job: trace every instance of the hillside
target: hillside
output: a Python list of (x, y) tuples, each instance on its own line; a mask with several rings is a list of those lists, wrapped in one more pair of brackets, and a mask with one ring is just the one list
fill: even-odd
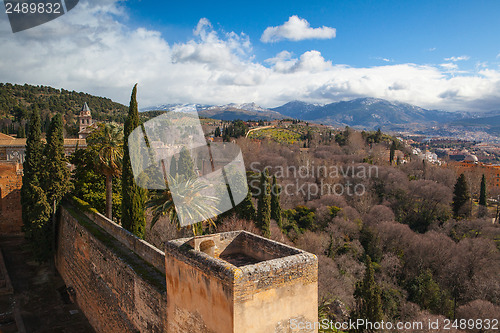
[(482, 117), (469, 118), (465, 118), (451, 123), (456, 126), (462, 126), (470, 130), (482, 130), (493, 135), (500, 135), (500, 115), (495, 115), (491, 116), (487, 115)]
[(123, 122), (126, 116), (128, 108), (107, 98), (95, 96), (86, 93), (53, 88), (47, 86), (19, 85), (15, 85), (8, 83), (0, 83), (0, 122), (2, 127), (7, 127), (10, 131), (17, 130), (20, 124), (25, 125), (31, 109), (36, 106), (41, 112), (42, 126), (42, 130), (46, 131), (51, 116), (57, 113), (63, 114), (66, 130), (69, 136), (74, 136), (77, 132), (77, 116), (83, 104), (87, 102), (92, 112), (93, 118), (100, 121), (110, 121)]
[(347, 126), (369, 129), (384, 128), (389, 130), (402, 125), (419, 124), (446, 123), (460, 118), (462, 114), (441, 111), (437, 110), (429, 110), (405, 103), (395, 102), (374, 98), (359, 98), (354, 100), (337, 102), (324, 105), (319, 105), (296, 101), (290, 102), (282, 106), (271, 109), (287, 116), (305, 120), (309, 120), (326, 124), (340, 126)]

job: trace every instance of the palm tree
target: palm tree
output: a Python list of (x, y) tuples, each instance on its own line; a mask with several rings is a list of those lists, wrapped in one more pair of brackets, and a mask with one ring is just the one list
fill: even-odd
[(100, 124), (98, 128), (95, 129), (87, 139), (88, 144), (95, 153), (94, 163), (96, 167), (102, 174), (106, 176), (106, 205), (105, 216), (112, 220), (112, 180), (114, 176), (119, 176), (121, 173), (123, 154), (123, 130), (116, 124), (111, 123), (109, 124)]
[[(168, 216), (171, 222), (177, 224), (177, 228), (181, 228), (179, 217), (180, 215), (193, 221), (207, 221), (210, 225), (215, 226), (213, 219), (219, 212), (217, 206), (219, 199), (215, 197), (200, 193), (211, 185), (201, 182), (198, 178), (194, 177), (184, 180), (184, 177), (167, 175), (166, 190), (159, 191), (154, 194), (147, 203), (146, 207), (151, 209), (153, 217), (151, 224), (151, 229), (162, 216)], [(194, 223), (192, 229), (195, 237), (197, 233)], [(177, 206), (175, 205), (172, 192), (176, 198)]]

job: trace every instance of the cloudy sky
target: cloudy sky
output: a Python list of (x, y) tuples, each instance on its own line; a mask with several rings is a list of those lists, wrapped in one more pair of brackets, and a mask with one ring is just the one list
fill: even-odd
[(162, 2), (150, 0), (81, 0), (76, 7), (60, 18), (23, 32), (12, 33), (5, 11), (0, 12), (0, 82), (39, 84), (91, 93), (127, 104), (133, 83), (140, 83), (138, 96), (140, 107), (166, 103), (189, 103), (222, 104), (233, 102), (255, 102), (265, 107), (274, 107), (292, 100), (323, 103), (368, 96), (411, 103), (426, 108), (485, 111), (500, 108), (500, 1), (426, 1), (316, 1), (190, 1)]

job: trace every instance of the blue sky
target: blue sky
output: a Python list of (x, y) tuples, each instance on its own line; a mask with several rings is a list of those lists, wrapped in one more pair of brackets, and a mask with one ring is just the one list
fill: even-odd
[(47, 85), (105, 96), (126, 104), (133, 84), (139, 82), (139, 103), (144, 106), (166, 103), (190, 103), (223, 104), (234, 102), (255, 102), (266, 107), (274, 107), (295, 99), (318, 103), (325, 103), (367, 96), (401, 101), (433, 109), (484, 111), (500, 108), (500, 1), (286, 1), (200, 1), (182, 2), (142, 0), (119, 1), (113, 0), (82, 0), (74, 9), (56, 20), (12, 35), (5, 13), (0, 13), (0, 77), (2, 81)]
[[(397, 63), (441, 63), (446, 58), (463, 55), (469, 55), (468, 67), (472, 67), (477, 61), (499, 62), (497, 56), (500, 52), (500, 1), (354, 1), (243, 1), (217, 1), (161, 2), (150, 0), (134, 0), (125, 4), (130, 10), (130, 23), (139, 26), (146, 26), (161, 31), (164, 38), (170, 42), (182, 42), (191, 37), (193, 28), (202, 17), (206, 17), (216, 29), (246, 33), (253, 43), (257, 60), (263, 61), (284, 49), (300, 54), (312, 49), (317, 49), (327, 58), (334, 62), (354, 66), (371, 66), (380, 65), (384, 58)], [(293, 15), (306, 19), (313, 27), (327, 26), (335, 28), (337, 33), (335, 38), (327, 40), (309, 40), (298, 42), (259, 43), (259, 39), (266, 27), (280, 25)]]

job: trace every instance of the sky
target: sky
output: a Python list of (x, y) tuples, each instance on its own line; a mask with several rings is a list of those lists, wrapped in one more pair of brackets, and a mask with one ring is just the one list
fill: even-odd
[(500, 1), (426, 1), (387, 0), (371, 1), (223, 1), (81, 0), (73, 10), (50, 22), (18, 33), (12, 33), (5, 11), (0, 11), (0, 82), (41, 85), (86, 92), (128, 104), (132, 87), (137, 82), (139, 107), (170, 103), (226, 104), (254, 102), (264, 107), (275, 107), (295, 99), (313, 103), (328, 103), (362, 97), (373, 97), (408, 103), (431, 109), (475, 111), (500, 110)]

